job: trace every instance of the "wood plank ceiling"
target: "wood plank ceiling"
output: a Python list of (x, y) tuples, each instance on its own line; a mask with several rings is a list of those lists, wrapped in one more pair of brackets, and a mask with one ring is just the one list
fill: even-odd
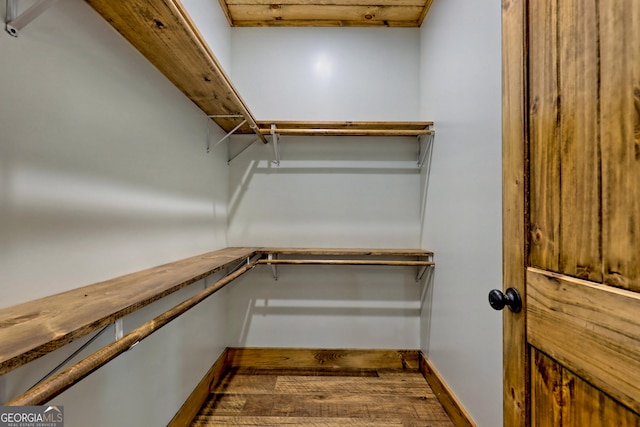
[(285, 26), (344, 26), (377, 27), (383, 26), (394, 27), (420, 27), (431, 5), (432, 0), (219, 0), (231, 26), (244, 27)]

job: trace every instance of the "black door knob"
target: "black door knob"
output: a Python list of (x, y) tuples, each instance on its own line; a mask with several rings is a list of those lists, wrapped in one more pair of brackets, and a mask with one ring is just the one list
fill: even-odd
[(490, 291), (488, 296), (489, 302), (492, 308), (496, 310), (502, 310), (506, 305), (512, 312), (516, 313), (520, 312), (522, 307), (522, 300), (519, 293), (516, 289), (512, 288), (508, 288), (504, 294), (500, 290), (494, 289)]

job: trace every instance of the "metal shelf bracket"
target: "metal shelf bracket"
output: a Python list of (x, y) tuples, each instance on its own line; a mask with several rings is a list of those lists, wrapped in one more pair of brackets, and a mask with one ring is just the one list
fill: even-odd
[[(429, 265), (431, 266), (427, 266), (417, 267), (415, 282), (420, 282), (424, 276), (426, 271), (429, 270), (431, 271), (434, 267), (433, 265)], [(433, 262), (433, 256), (427, 256), (427, 261)], [(420, 260), (419, 256), (417, 259)]]
[[(247, 119), (242, 115), (208, 115), (207, 117), (206, 148), (206, 152), (209, 153), (211, 149), (213, 149), (231, 136), (239, 129), (245, 124), (247, 123)], [(216, 143), (210, 148), (210, 122), (209, 124), (211, 118), (243, 118), (243, 121), (235, 127), (230, 131)]]
[(425, 135), (418, 136), (418, 152), (417, 167), (421, 169), (424, 165), (427, 160), (431, 155), (433, 144), (435, 137), (435, 132)]
[(254, 147), (257, 142), (261, 140), (259, 136), (252, 142), (243, 148), (243, 149), (233, 156), (228, 155), (228, 159), (227, 163), (228, 165), (235, 159), (241, 155), (245, 152)]
[(52, 6), (57, 0), (39, 0), (20, 15), (18, 11), (18, 6), (19, 0), (6, 0), (6, 24), (5, 29), (12, 37), (18, 37), (20, 31), (28, 24)]

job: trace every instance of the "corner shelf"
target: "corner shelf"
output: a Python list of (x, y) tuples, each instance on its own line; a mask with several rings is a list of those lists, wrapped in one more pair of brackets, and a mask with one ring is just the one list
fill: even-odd
[(106, 0), (85, 0), (94, 9), (211, 119), (219, 125), (227, 134), (220, 142), (233, 134), (256, 134), (263, 143), (267, 143), (266, 135), (274, 135), (274, 125), (277, 135), (318, 136), (416, 136), (433, 135), (433, 122), (351, 121), (340, 122), (298, 121), (257, 121), (180, 2), (176, 0), (132, 0), (125, 2)]
[(420, 280), (427, 270), (435, 265), (432, 252), (419, 249), (345, 249), (230, 247), (132, 273), (112, 279), (9, 307), (0, 309), (0, 376), (13, 370), (144, 307), (218, 271), (225, 269), (235, 269), (242, 265), (247, 265), (252, 258), (258, 257), (252, 264), (269, 264), (277, 280), (276, 264), (314, 265), (368, 265), (417, 267), (416, 281)]

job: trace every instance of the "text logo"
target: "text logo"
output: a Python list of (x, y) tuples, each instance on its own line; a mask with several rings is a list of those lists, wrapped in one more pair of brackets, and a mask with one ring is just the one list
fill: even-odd
[(64, 427), (64, 415), (63, 406), (2, 406), (0, 409), (0, 427)]

